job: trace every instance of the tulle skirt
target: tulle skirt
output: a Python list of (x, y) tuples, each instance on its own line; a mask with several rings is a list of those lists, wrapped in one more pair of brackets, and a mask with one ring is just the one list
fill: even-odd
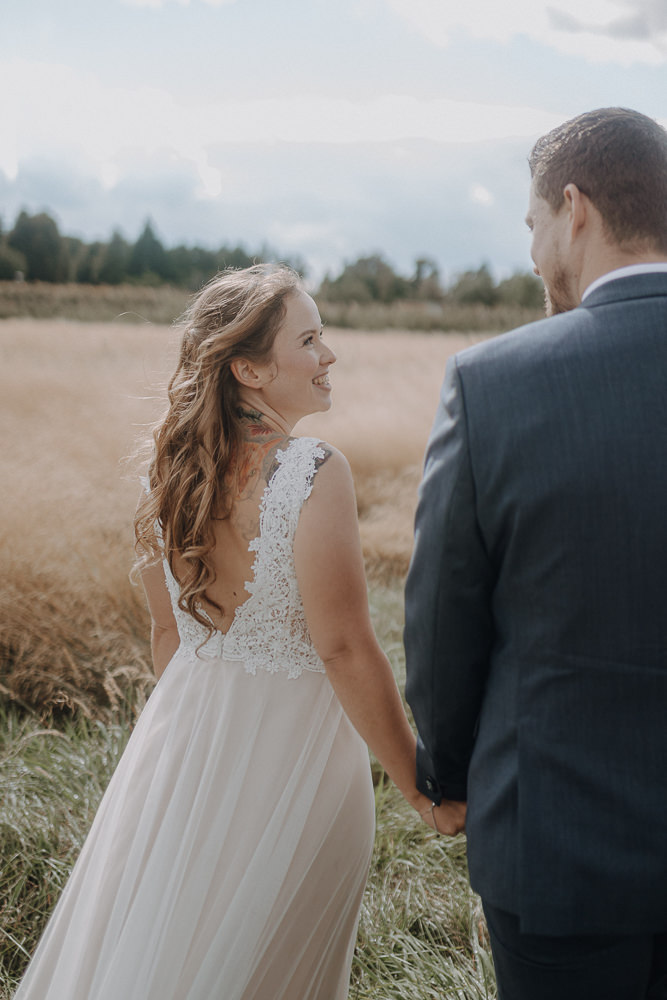
[(148, 701), (103, 799), (79, 859), (18, 990), (14, 1000), (337, 1000), (346, 998), (360, 905), (371, 855), (374, 826), (373, 793), (366, 747), (344, 714), (325, 674), (307, 672), (291, 680), (282, 672), (247, 674), (241, 662), (221, 659), (193, 660), (178, 651)]

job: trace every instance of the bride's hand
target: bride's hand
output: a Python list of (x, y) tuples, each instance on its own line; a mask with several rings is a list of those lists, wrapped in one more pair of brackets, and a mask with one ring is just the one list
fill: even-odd
[(424, 810), (420, 812), (421, 818), (433, 829), (442, 835), (453, 836), (465, 830), (465, 825), (467, 806), (465, 802), (456, 801), (443, 799), (439, 806), (429, 806)]

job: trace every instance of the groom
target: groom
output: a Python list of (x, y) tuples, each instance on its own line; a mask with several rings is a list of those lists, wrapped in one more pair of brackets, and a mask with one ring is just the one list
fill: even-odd
[(638, 112), (611, 107), (581, 115), (540, 138), (530, 155), (532, 182), (527, 222), (532, 234), (531, 256), (545, 286), (548, 318), (464, 351), (450, 360), (429, 445), (416, 520), (416, 541), (406, 592), (407, 695), (419, 730), (417, 785), (442, 808), (435, 811), (441, 832), (456, 833), (466, 821), (471, 886), (482, 896), (502, 1000), (626, 1000), (667, 997), (667, 132)]

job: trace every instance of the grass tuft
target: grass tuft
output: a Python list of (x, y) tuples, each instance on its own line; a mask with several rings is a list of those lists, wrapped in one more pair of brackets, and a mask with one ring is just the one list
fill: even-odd
[(0, 887), (0, 999), (7, 1000), (18, 979), (62, 890), (90, 826), (99, 802), (128, 739), (135, 714), (119, 715), (110, 723), (90, 720), (81, 715), (74, 720), (62, 721), (59, 728), (44, 728), (36, 715), (0, 704)]

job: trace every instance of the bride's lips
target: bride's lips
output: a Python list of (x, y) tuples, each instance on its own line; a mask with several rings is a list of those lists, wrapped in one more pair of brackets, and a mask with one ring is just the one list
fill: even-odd
[(323, 373), (323, 374), (312, 380), (313, 384), (319, 387), (331, 388), (329, 380), (329, 376), (328, 372)]

